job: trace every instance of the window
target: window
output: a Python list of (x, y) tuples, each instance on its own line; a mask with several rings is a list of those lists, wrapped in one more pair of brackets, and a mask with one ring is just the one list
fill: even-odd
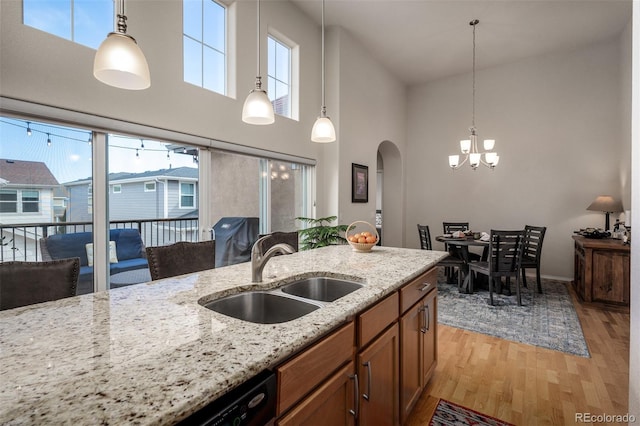
[(268, 93), (276, 114), (291, 118), (291, 49), (281, 42), (270, 36), (268, 38)]
[(213, 0), (183, 0), (183, 45), (184, 81), (221, 94), (226, 94), (226, 8)]
[(144, 185), (144, 191), (147, 192), (155, 192), (156, 190), (156, 183), (154, 182), (145, 182)]
[(22, 190), (22, 213), (30, 213), (39, 212), (39, 191), (35, 190)]
[(180, 182), (180, 208), (195, 208), (195, 183), (188, 183)]
[(5, 213), (17, 213), (17, 190), (0, 190), (0, 212)]
[(121, 185), (113, 185), (112, 187), (112, 191), (114, 194), (118, 194), (122, 192), (122, 190)]
[(23, 23), (29, 26), (92, 48), (97, 49), (109, 32), (114, 30), (114, 0), (23, 0)]

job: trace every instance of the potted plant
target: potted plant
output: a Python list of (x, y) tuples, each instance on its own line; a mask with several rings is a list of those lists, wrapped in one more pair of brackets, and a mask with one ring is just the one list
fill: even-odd
[(299, 220), (308, 226), (299, 231), (300, 239), (300, 250), (306, 250), (333, 245), (345, 244), (347, 240), (343, 237), (348, 225), (336, 225), (332, 226), (329, 224), (337, 220), (337, 216), (331, 216), (322, 218), (315, 218), (297, 217), (296, 220)]

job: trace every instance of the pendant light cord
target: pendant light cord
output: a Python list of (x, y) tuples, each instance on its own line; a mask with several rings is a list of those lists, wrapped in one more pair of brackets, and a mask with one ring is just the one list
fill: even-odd
[(476, 51), (476, 26), (479, 22), (477, 19), (469, 23), (473, 26), (473, 43), (472, 66), (472, 126), (475, 130), (475, 73)]
[(256, 76), (260, 77), (260, 24), (260, 0), (257, 0), (257, 71)]
[(321, 21), (322, 27), (322, 52), (321, 56), (322, 68), (322, 77), (321, 81), (322, 85), (322, 113), (326, 115), (325, 92), (325, 0), (322, 0), (322, 17)]

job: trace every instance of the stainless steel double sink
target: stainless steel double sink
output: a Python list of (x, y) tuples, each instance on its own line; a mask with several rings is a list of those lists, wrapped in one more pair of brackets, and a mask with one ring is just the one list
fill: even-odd
[(332, 302), (364, 286), (363, 284), (353, 281), (323, 276), (316, 276), (297, 280), (272, 290), (266, 291), (248, 291), (220, 298), (201, 304), (205, 307), (219, 313), (241, 320), (262, 324), (269, 324), (286, 322), (300, 317), (321, 308), (324, 304)]

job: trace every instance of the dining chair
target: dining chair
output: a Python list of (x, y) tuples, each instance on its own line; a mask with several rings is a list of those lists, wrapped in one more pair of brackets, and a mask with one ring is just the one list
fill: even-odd
[(270, 249), (273, 245), (281, 243), (285, 243), (293, 247), (296, 252), (298, 251), (298, 247), (299, 237), (297, 231), (287, 232), (282, 232), (278, 231), (268, 234), (260, 234), (258, 238), (259, 239), (266, 236), (270, 237), (261, 241), (261, 252), (263, 253)]
[(0, 310), (4, 310), (75, 296), (80, 268), (80, 258), (70, 258), (38, 262), (10, 261), (0, 263)]
[(151, 279), (154, 280), (215, 268), (215, 240), (209, 240), (200, 242), (177, 242), (171, 245), (146, 247), (146, 251)]
[[(444, 234), (451, 234), (457, 231), (466, 231), (470, 229), (469, 222), (443, 222), (443, 228)], [(469, 251), (468, 254), (470, 261), (475, 261), (480, 260), (481, 256), (479, 254)], [(445, 273), (449, 279), (453, 272), (450, 268), (445, 268)], [(451, 247), (445, 243), (445, 251), (449, 251), (451, 254)]]
[(525, 288), (527, 285), (525, 270), (527, 268), (536, 268), (537, 292), (542, 293), (540, 270), (542, 246), (547, 227), (542, 227), (526, 225), (523, 243), (521, 267), (522, 271), (522, 281)]
[[(440, 266), (445, 267), (445, 271), (449, 268), (452, 270), (457, 267), (457, 272), (458, 288), (462, 288), (462, 280), (463, 276), (462, 269), (465, 265), (464, 261), (458, 257), (450, 254), (448, 256), (438, 262), (436, 266)], [(418, 224), (417, 226), (419, 234), (421, 249), (426, 250), (432, 250), (432, 245), (429, 227), (428, 225), (422, 225)], [(450, 282), (449, 277), (445, 274), (447, 277), (447, 282)]]
[(521, 306), (520, 281), (520, 268), (522, 256), (522, 246), (525, 230), (491, 230), (490, 235), (489, 252), (487, 261), (470, 262), (469, 266), (470, 280), (469, 285), (470, 291), (473, 292), (473, 272), (488, 276), (490, 297), (490, 304), (494, 305), (493, 296), (493, 287), (496, 280), (501, 283), (502, 276), (506, 278), (508, 283), (511, 277), (516, 278), (517, 303)]

